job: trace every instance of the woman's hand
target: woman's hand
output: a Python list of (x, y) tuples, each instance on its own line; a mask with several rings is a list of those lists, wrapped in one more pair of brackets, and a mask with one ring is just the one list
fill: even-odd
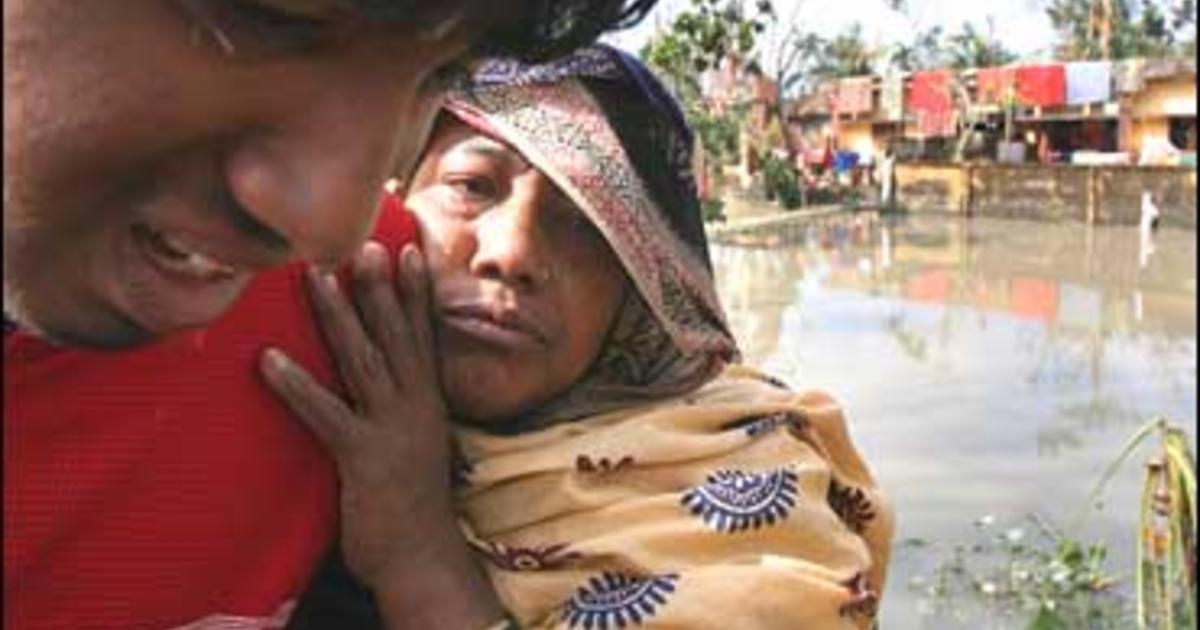
[(418, 250), (410, 244), (403, 250), (394, 274), (389, 272), (389, 255), (381, 245), (370, 241), (352, 262), (354, 307), (344, 296), (333, 273), (309, 270), (309, 282), (314, 312), (350, 399), (346, 402), (319, 384), (306, 371), (273, 348), (264, 353), (263, 370), (268, 383), (288, 405), (315, 432), (336, 461), (341, 483), (343, 554), (351, 571), (368, 585), (388, 570), (390, 562), (409, 558), (405, 547), (417, 547), (423, 526), (453, 522), (448, 481), (449, 437), (445, 408), (439, 388), (429, 318), (428, 282)]
[(346, 402), (319, 384), (303, 369), (274, 348), (263, 353), (262, 371), (270, 386), (315, 433), (335, 459), (341, 483), (342, 551), (349, 570), (373, 591), (389, 627), (455, 627), (487, 624), (500, 611), (488, 584), (474, 564), (454, 514), (450, 484), (450, 433), (437, 375), (429, 310), (429, 282), (421, 255), (414, 245), (405, 246), (394, 274), (389, 272), (388, 253), (379, 243), (368, 242), (352, 263), (354, 306), (344, 298), (334, 274), (312, 270), (308, 275), (314, 311), (350, 398)]

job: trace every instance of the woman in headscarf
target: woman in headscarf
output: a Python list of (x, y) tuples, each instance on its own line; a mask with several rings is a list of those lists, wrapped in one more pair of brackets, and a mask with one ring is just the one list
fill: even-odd
[[(850, 441), (839, 407), (822, 392), (794, 393), (778, 381), (740, 364), (715, 289), (690, 161), (692, 136), (675, 102), (642, 64), (616, 49), (597, 45), (547, 65), (490, 62), (450, 98), (409, 187), (406, 203), (420, 224), (421, 247), (406, 246), (392, 272), (383, 246), (369, 243), (353, 264), (353, 306), (328, 277), (314, 273), (314, 306), (352, 400), (344, 403), (306, 377), (302, 368), (272, 352), (263, 366), (268, 381), (323, 440), (338, 461), (343, 493), (342, 555), (352, 572), (371, 587), (383, 618), (392, 621), (420, 589), (388, 581), (394, 566), (423, 563), (434, 582), (475, 561), (484, 571), (462, 582), (484, 613), (507, 619), (495, 627), (573, 628), (787, 628), (870, 627), (882, 589), (893, 527), (891, 510)], [(441, 553), (412, 555), (409, 541), (424, 538)], [(314, 606), (302, 603), (296, 622), (313, 624)], [(432, 505), (441, 507), (441, 518), (409, 518)], [(445, 554), (447, 536), (457, 542), (457, 552)]]

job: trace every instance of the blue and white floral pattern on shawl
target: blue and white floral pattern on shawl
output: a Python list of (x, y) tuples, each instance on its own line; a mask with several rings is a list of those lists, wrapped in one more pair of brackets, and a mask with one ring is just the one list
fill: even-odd
[(654, 616), (660, 607), (666, 605), (678, 579), (676, 574), (645, 577), (635, 577), (618, 573), (605, 572), (599, 576), (591, 578), (587, 585), (580, 587), (574, 596), (566, 604), (562, 616), (571, 629), (582, 628), (588, 630), (622, 629), (628, 626), (639, 626)]
[(790, 470), (780, 469), (766, 472), (755, 472), (736, 470), (718, 470), (708, 476), (705, 483), (686, 492), (681, 499), (681, 504), (716, 531), (732, 533), (772, 526), (786, 518), (796, 503), (798, 476)]

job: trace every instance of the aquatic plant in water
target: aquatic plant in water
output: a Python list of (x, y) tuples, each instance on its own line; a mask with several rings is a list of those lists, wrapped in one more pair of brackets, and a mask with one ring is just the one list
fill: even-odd
[(1097, 497), (1122, 462), (1141, 444), (1152, 436), (1159, 437), (1159, 449), (1146, 464), (1139, 516), (1138, 550), (1135, 570), (1136, 582), (1137, 620), (1139, 628), (1188, 628), (1196, 626), (1196, 475), (1194, 458), (1183, 431), (1160, 416), (1148, 422), (1132, 437), (1116, 460), (1111, 464), (1089, 499)]
[[(1184, 432), (1160, 417), (1139, 428), (1109, 465), (1064, 533), (1040, 517), (1030, 516), (1041, 536), (1028, 540), (1024, 528), (1011, 526), (996, 534), (992, 515), (975, 521), (982, 539), (969, 546), (956, 545), (950, 558), (938, 561), (930, 581), (917, 577), (910, 586), (924, 589), (926, 613), (966, 624), (972, 608), (1006, 627), (1024, 627), (1034, 630), (1052, 630), (1071, 628), (1182, 628), (1195, 626), (1196, 508), (1195, 461)], [(1134, 577), (1133, 604), (1114, 587), (1122, 580), (1105, 567), (1109, 547), (1103, 542), (1082, 543), (1079, 535), (1088, 513), (1122, 465), (1139, 447), (1158, 436), (1158, 449), (1147, 461), (1140, 507), (1137, 559), (1132, 572)], [(910, 546), (923, 545), (923, 541), (909, 541)]]
[(1082, 628), (1105, 629), (1128, 628), (1132, 621), (1127, 602), (1114, 588), (1119, 579), (1105, 567), (1108, 551), (1104, 544), (1087, 544), (1065, 537), (1046, 522), (1033, 516), (1030, 528), (1014, 522), (997, 525), (994, 517), (988, 516), (975, 521), (978, 539), (970, 545), (956, 545), (950, 557), (938, 562), (930, 580), (916, 579), (912, 587), (924, 587), (923, 607), (933, 623), (930, 627), (988, 627), (1053, 629), (1058, 628)]

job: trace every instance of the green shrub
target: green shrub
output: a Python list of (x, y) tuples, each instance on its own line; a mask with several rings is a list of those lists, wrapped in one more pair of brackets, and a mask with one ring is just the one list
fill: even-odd
[(807, 198), (810, 205), (826, 205), (836, 203), (839, 198), (836, 190), (831, 187), (812, 187), (807, 192)]
[(857, 188), (851, 188), (844, 192), (841, 202), (843, 207), (852, 210), (858, 210), (863, 206), (865, 201), (863, 192)]
[(726, 219), (723, 210), (724, 202), (719, 198), (715, 198), (700, 199), (703, 220), (706, 222), (722, 222)]
[(785, 209), (794, 209), (800, 207), (803, 203), (803, 192), (800, 185), (798, 175), (790, 162), (767, 153), (763, 160), (763, 176), (765, 192), (768, 200), (776, 200)]

